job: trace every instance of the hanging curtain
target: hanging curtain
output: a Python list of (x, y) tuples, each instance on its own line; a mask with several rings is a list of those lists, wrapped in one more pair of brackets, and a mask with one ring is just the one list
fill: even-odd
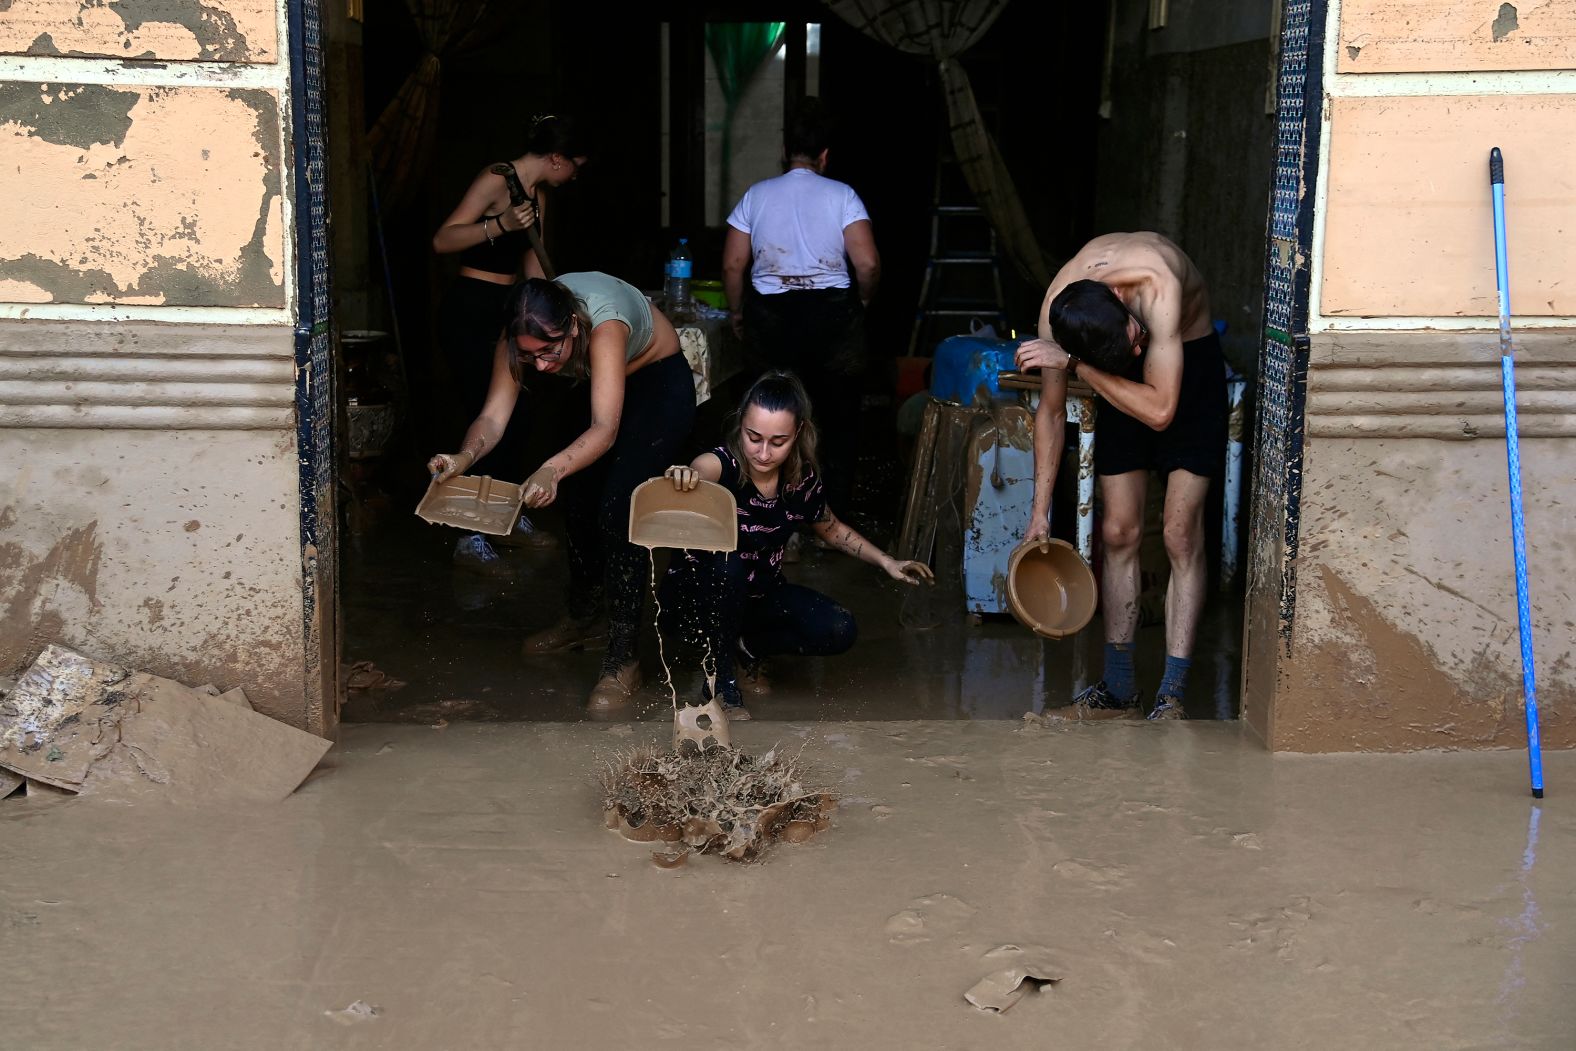
[(705, 27), (706, 42), (717, 71), (725, 105), (720, 161), (719, 208), (718, 225), (724, 224), (733, 204), (729, 197), (731, 171), (732, 129), (737, 106), (745, 90), (766, 59), (776, 52), (785, 30), (785, 22), (766, 23), (708, 23)]
[(426, 49), (424, 55), (369, 131), (367, 142), (373, 170), (384, 209), (395, 211), (413, 199), (431, 156), (439, 120), (443, 62), (464, 52), (480, 35), (477, 31), (490, 0), (404, 0)]
[(937, 63), (942, 80), (953, 147), (975, 199), (995, 229), (1003, 247), (1021, 275), (1039, 288), (1050, 284), (1050, 266), (1041, 251), (1011, 177), (994, 139), (984, 127), (968, 76), (956, 58), (985, 34), (1009, 0), (823, 0), (826, 7), (860, 33), (909, 54), (924, 56)]

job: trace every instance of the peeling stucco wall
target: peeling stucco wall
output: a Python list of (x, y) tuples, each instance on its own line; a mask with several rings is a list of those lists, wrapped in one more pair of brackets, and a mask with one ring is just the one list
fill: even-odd
[(0, 81), (0, 199), (12, 202), (0, 231), (0, 300), (29, 303), (109, 303), (236, 307), (284, 307), (285, 253), (278, 98), (268, 90), (77, 85)]
[(1431, 72), (1576, 68), (1576, 5), (1561, 0), (1342, 0), (1337, 60), (1340, 73)]
[(0, 0), (0, 54), (180, 61), (271, 63), (278, 61), (276, 7), (273, 0), (25, 0)]

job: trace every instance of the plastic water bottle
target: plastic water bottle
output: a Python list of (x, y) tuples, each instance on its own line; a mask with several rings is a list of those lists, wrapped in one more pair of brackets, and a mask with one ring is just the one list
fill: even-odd
[(671, 319), (689, 315), (692, 311), (690, 289), (693, 267), (693, 258), (687, 246), (687, 238), (680, 238), (676, 247), (671, 251), (666, 269), (665, 296), (666, 311)]

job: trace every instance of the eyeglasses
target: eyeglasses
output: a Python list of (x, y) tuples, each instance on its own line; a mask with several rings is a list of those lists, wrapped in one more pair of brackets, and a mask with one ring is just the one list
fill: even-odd
[(538, 361), (553, 362), (559, 360), (565, 354), (570, 336), (570, 332), (565, 332), (561, 337), (541, 350), (533, 352), (522, 348), (516, 341), (515, 348), (516, 356), (523, 362), (534, 363)]

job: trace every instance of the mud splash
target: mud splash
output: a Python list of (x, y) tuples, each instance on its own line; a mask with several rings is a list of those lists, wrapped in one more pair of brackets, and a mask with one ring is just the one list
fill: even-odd
[(718, 747), (681, 754), (661, 752), (649, 745), (605, 759), (600, 776), (607, 827), (636, 842), (683, 842), (698, 853), (715, 853), (736, 861), (753, 860), (777, 838), (799, 843), (827, 827), (836, 801), (829, 793), (807, 789), (800, 757), (771, 750), (758, 759), (733, 748)]

